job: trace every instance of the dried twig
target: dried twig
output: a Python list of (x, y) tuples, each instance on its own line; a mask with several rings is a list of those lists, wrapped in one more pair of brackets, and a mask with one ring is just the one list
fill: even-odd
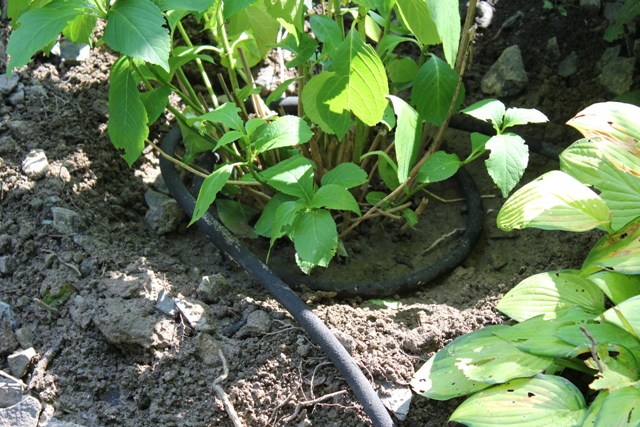
[(581, 331), (589, 340), (591, 344), (590, 347), (590, 351), (594, 361), (598, 367), (598, 371), (602, 373), (603, 371), (603, 367), (601, 363), (600, 359), (597, 353), (597, 349), (596, 342), (594, 338), (587, 330), (587, 329), (582, 326), (579, 327)]
[(82, 277), (82, 275), (79, 269), (74, 265), (65, 261), (55, 252), (51, 250), (47, 249), (42, 249), (43, 252), (49, 253), (55, 255), (58, 261), (65, 266), (73, 270), (78, 276), (78, 277)]
[(45, 384), (44, 377), (49, 364), (58, 353), (64, 340), (64, 336), (59, 336), (45, 352), (37, 363), (32, 374), (27, 386), (29, 390), (35, 389), (39, 390), (43, 389)]
[(223, 373), (215, 379), (213, 383), (213, 387), (218, 396), (221, 400), (229, 417), (233, 423), (234, 427), (243, 427), (243, 425), (239, 418), (235, 409), (229, 399), (226, 393), (219, 384), (227, 378), (229, 372), (227, 363), (223, 353), (220, 348), (218, 352), (223, 365)]
[(303, 407), (310, 406), (323, 402), (329, 399), (346, 393), (346, 390), (341, 390), (336, 392), (327, 394), (318, 398), (297, 403), (293, 413), (289, 416), (283, 419), (283, 423), (288, 423), (294, 420), (298, 415)]

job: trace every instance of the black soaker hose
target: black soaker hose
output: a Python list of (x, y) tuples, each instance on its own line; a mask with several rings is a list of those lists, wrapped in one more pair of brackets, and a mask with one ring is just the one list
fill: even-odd
[[(210, 213), (206, 213), (197, 223), (200, 230), (206, 234), (219, 250), (224, 251), (249, 273), (286, 309), (321, 348), (341, 373), (362, 405), (375, 427), (386, 427), (393, 426), (394, 422), (373, 388), (352, 358), (329, 329), (293, 291), (263, 263), (239, 243)], [(195, 207), (195, 201), (182, 182), (178, 173), (173, 164), (161, 157), (160, 164), (163, 177), (168, 188), (182, 209), (191, 217)], [(180, 129), (176, 127), (167, 136), (161, 146), (165, 153), (172, 155), (181, 139)]]

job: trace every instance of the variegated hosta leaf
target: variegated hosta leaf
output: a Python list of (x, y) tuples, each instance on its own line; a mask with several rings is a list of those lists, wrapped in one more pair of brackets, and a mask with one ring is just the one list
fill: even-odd
[(592, 248), (583, 265), (582, 269), (583, 273), (588, 274), (596, 272), (603, 269), (624, 274), (640, 274), (640, 217), (616, 233), (605, 236)]
[(531, 227), (552, 230), (564, 230), (577, 232), (586, 231), (596, 228), (606, 229), (610, 222), (610, 211), (606, 204), (595, 192), (566, 173), (559, 171), (551, 171), (541, 176), (523, 187), (512, 195), (503, 206), (497, 216), (498, 227), (506, 231)]
[(640, 155), (640, 107), (630, 104), (615, 102), (605, 102), (591, 105), (579, 113), (566, 123), (575, 128), (588, 138), (600, 137), (613, 143), (622, 146), (635, 155)]

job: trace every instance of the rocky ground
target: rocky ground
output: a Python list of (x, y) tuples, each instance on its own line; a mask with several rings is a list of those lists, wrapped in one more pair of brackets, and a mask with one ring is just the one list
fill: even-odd
[[(130, 170), (116, 154), (106, 134), (108, 69), (114, 57), (103, 49), (94, 49), (80, 62), (38, 58), (33, 65), (19, 70), (12, 79), (0, 76), (0, 372), (0, 426), (232, 426), (215, 384), (224, 390), (245, 426), (369, 426), (369, 421), (336, 369), (286, 312), (248, 276), (187, 224), (159, 178), (157, 154), (150, 150)], [(521, 280), (537, 272), (578, 266), (597, 234), (574, 235), (533, 230), (506, 234), (495, 229), (495, 217), (502, 201), (480, 164), (470, 170), (485, 196), (486, 228), (471, 257), (453, 272), (427, 288), (384, 305), (360, 299), (337, 300), (307, 293), (315, 313), (333, 330), (382, 395), (406, 403), (411, 397), (408, 383), (416, 369), (437, 350), (460, 334), (504, 320), (493, 307), (500, 296)], [(563, 0), (568, 16), (542, 8), (543, 1), (498, 1), (491, 25), (480, 34), (465, 82), (470, 101), (493, 95), (511, 106), (539, 108), (552, 122), (523, 132), (565, 147), (578, 135), (562, 124), (585, 106), (640, 87), (635, 65), (640, 42), (606, 44), (601, 37), (618, 2), (605, 2), (596, 9)], [(457, 402), (435, 402), (413, 395), (407, 415), (396, 409), (400, 425), (443, 426)], [(464, 213), (464, 203), (446, 204), (433, 200), (422, 223), (432, 233), (424, 236), (427, 246), (458, 226), (450, 222), (451, 213)], [(380, 251), (363, 262), (362, 271), (416, 237), (405, 242), (373, 244)], [(533, 155), (524, 182), (558, 165), (553, 161)], [(468, 137), (464, 132), (450, 131), (449, 146), (463, 151)], [(485, 78), (496, 61), (509, 64), (506, 74)], [(156, 127), (153, 139), (157, 143), (170, 127), (169, 122)], [(0, 54), (7, 40), (7, 26), (1, 26)], [(228, 329), (244, 316), (248, 321), (238, 330)]]

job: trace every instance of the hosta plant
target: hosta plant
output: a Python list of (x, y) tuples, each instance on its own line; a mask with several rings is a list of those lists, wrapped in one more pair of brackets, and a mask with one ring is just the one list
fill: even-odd
[[(541, 113), (522, 109), (507, 109), (495, 99), (465, 109), (470, 114), (493, 123), (498, 136), (472, 135), (471, 154), (465, 159), (439, 150), (450, 116), (459, 109), (464, 97), (462, 78), (473, 36), (473, 16), (469, 13), (462, 27), (458, 0), (360, 0), (356, 1), (244, 0), (11, 0), (8, 12), (14, 28), (7, 47), (9, 71), (26, 64), (37, 51), (47, 51), (60, 36), (108, 47), (119, 56), (110, 71), (108, 134), (129, 165), (133, 165), (148, 143), (149, 127), (168, 109), (181, 129), (186, 152), (176, 162), (204, 178), (192, 223), (198, 220), (214, 202), (219, 216), (231, 230), (246, 237), (265, 236), (272, 243), (285, 236), (295, 245), (297, 262), (304, 271), (330, 264), (342, 238), (366, 218), (384, 216), (407, 221), (412, 227), (417, 221), (415, 195), (430, 183), (446, 179), (463, 166), (490, 150), (487, 168), (505, 196), (520, 178), (529, 157), (523, 140), (504, 130), (511, 125), (547, 120)], [(250, 69), (275, 49), (288, 52), (287, 68), (296, 71), (263, 101)], [(294, 84), (298, 95), (297, 111), (286, 113), (274, 103)], [(188, 166), (201, 152), (215, 152), (218, 159), (212, 172)], [(99, 39), (95, 40), (94, 28), (99, 20), (106, 23)], [(434, 46), (441, 47), (442, 59), (431, 52)], [(168, 103), (173, 93), (180, 102)], [(399, 53), (413, 51), (413, 56)]]
[(609, 102), (591, 105), (568, 122), (585, 136), (571, 145), (560, 156), (560, 170), (548, 172), (514, 193), (498, 213), (498, 226), (506, 231), (530, 227), (577, 232), (599, 229), (604, 235), (590, 251), (580, 269), (545, 272), (527, 278), (506, 294), (496, 307), (515, 323), (487, 327), (459, 337), (434, 355), (415, 375), (412, 384), (417, 392), (429, 398), (441, 400), (469, 396), (452, 414), (451, 420), (471, 426), (640, 426), (640, 108), (629, 104)]

